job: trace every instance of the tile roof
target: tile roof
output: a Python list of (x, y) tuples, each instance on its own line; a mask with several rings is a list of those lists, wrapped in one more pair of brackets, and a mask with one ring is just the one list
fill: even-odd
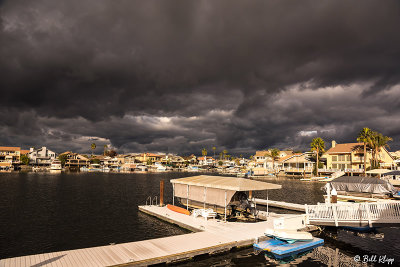
[(267, 152), (268, 153), (270, 152), (268, 150), (264, 150), (262, 151), (256, 151), (256, 152), (255, 156), (259, 157), (262, 156), (266, 156)]
[(328, 154), (333, 153), (349, 153), (357, 149), (357, 146), (363, 146), (363, 143), (345, 143), (341, 144), (336, 144), (335, 147), (330, 148), (326, 153)]
[(6, 147), (0, 146), (0, 150), (3, 151), (19, 151), (21, 150), (20, 147)]
[(290, 155), (288, 155), (279, 159), (279, 160), (277, 161), (282, 162), (290, 158), (295, 156), (299, 156), (305, 153), (294, 153)]

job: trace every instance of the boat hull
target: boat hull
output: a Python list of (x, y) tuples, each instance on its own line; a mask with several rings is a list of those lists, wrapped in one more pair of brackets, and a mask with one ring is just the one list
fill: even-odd
[(299, 241), (304, 242), (313, 240), (313, 238), (311, 234), (307, 232), (300, 232), (293, 230), (281, 230), (267, 229), (264, 235), (282, 240), (283, 240), (289, 243), (293, 243)]

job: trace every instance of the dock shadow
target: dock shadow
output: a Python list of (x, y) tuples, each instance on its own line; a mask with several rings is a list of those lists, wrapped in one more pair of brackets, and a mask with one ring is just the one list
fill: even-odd
[(62, 255), (55, 257), (52, 258), (39, 263), (31, 266), (32, 267), (40, 267), (55, 261), (65, 256), (67, 254), (63, 254), (65, 255)]

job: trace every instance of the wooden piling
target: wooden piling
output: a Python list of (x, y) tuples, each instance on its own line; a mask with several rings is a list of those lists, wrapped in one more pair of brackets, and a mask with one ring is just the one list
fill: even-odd
[(163, 206), (164, 204), (164, 180), (160, 180), (160, 206)]

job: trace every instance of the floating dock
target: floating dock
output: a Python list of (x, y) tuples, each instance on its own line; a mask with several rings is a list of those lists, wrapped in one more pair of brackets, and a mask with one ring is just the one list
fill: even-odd
[(273, 227), (274, 221), (283, 222), (286, 229), (299, 229), (305, 226), (302, 222), (305, 215), (281, 214), (269, 213), (268, 220), (254, 223), (226, 222), (222, 220), (212, 219), (206, 220), (201, 217), (194, 217), (174, 212), (163, 206), (139, 206), (140, 211), (196, 232), (187, 234), (120, 244), (72, 250), (19, 257), (0, 260), (0, 267), (27, 266), (52, 266), (57, 267), (72, 266), (76, 267), (83, 266), (144, 266), (161, 263), (168, 263), (187, 260), (199, 255), (210, 254), (210, 255), (228, 251), (233, 248), (238, 247), (250, 246), (256, 241), (261, 241), (269, 239), (264, 234), (266, 228)]
[(281, 259), (301, 253), (323, 245), (325, 240), (318, 238), (314, 238), (310, 241), (299, 241), (292, 243), (288, 243), (284, 241), (276, 239), (272, 239), (255, 244), (252, 246), (256, 249), (266, 251), (272, 253), (275, 258)]
[(255, 201), (257, 205), (267, 205), (272, 207), (276, 207), (284, 209), (298, 211), (305, 212), (305, 205), (301, 204), (284, 202), (280, 201), (268, 200), (263, 199), (255, 198), (254, 202)]

